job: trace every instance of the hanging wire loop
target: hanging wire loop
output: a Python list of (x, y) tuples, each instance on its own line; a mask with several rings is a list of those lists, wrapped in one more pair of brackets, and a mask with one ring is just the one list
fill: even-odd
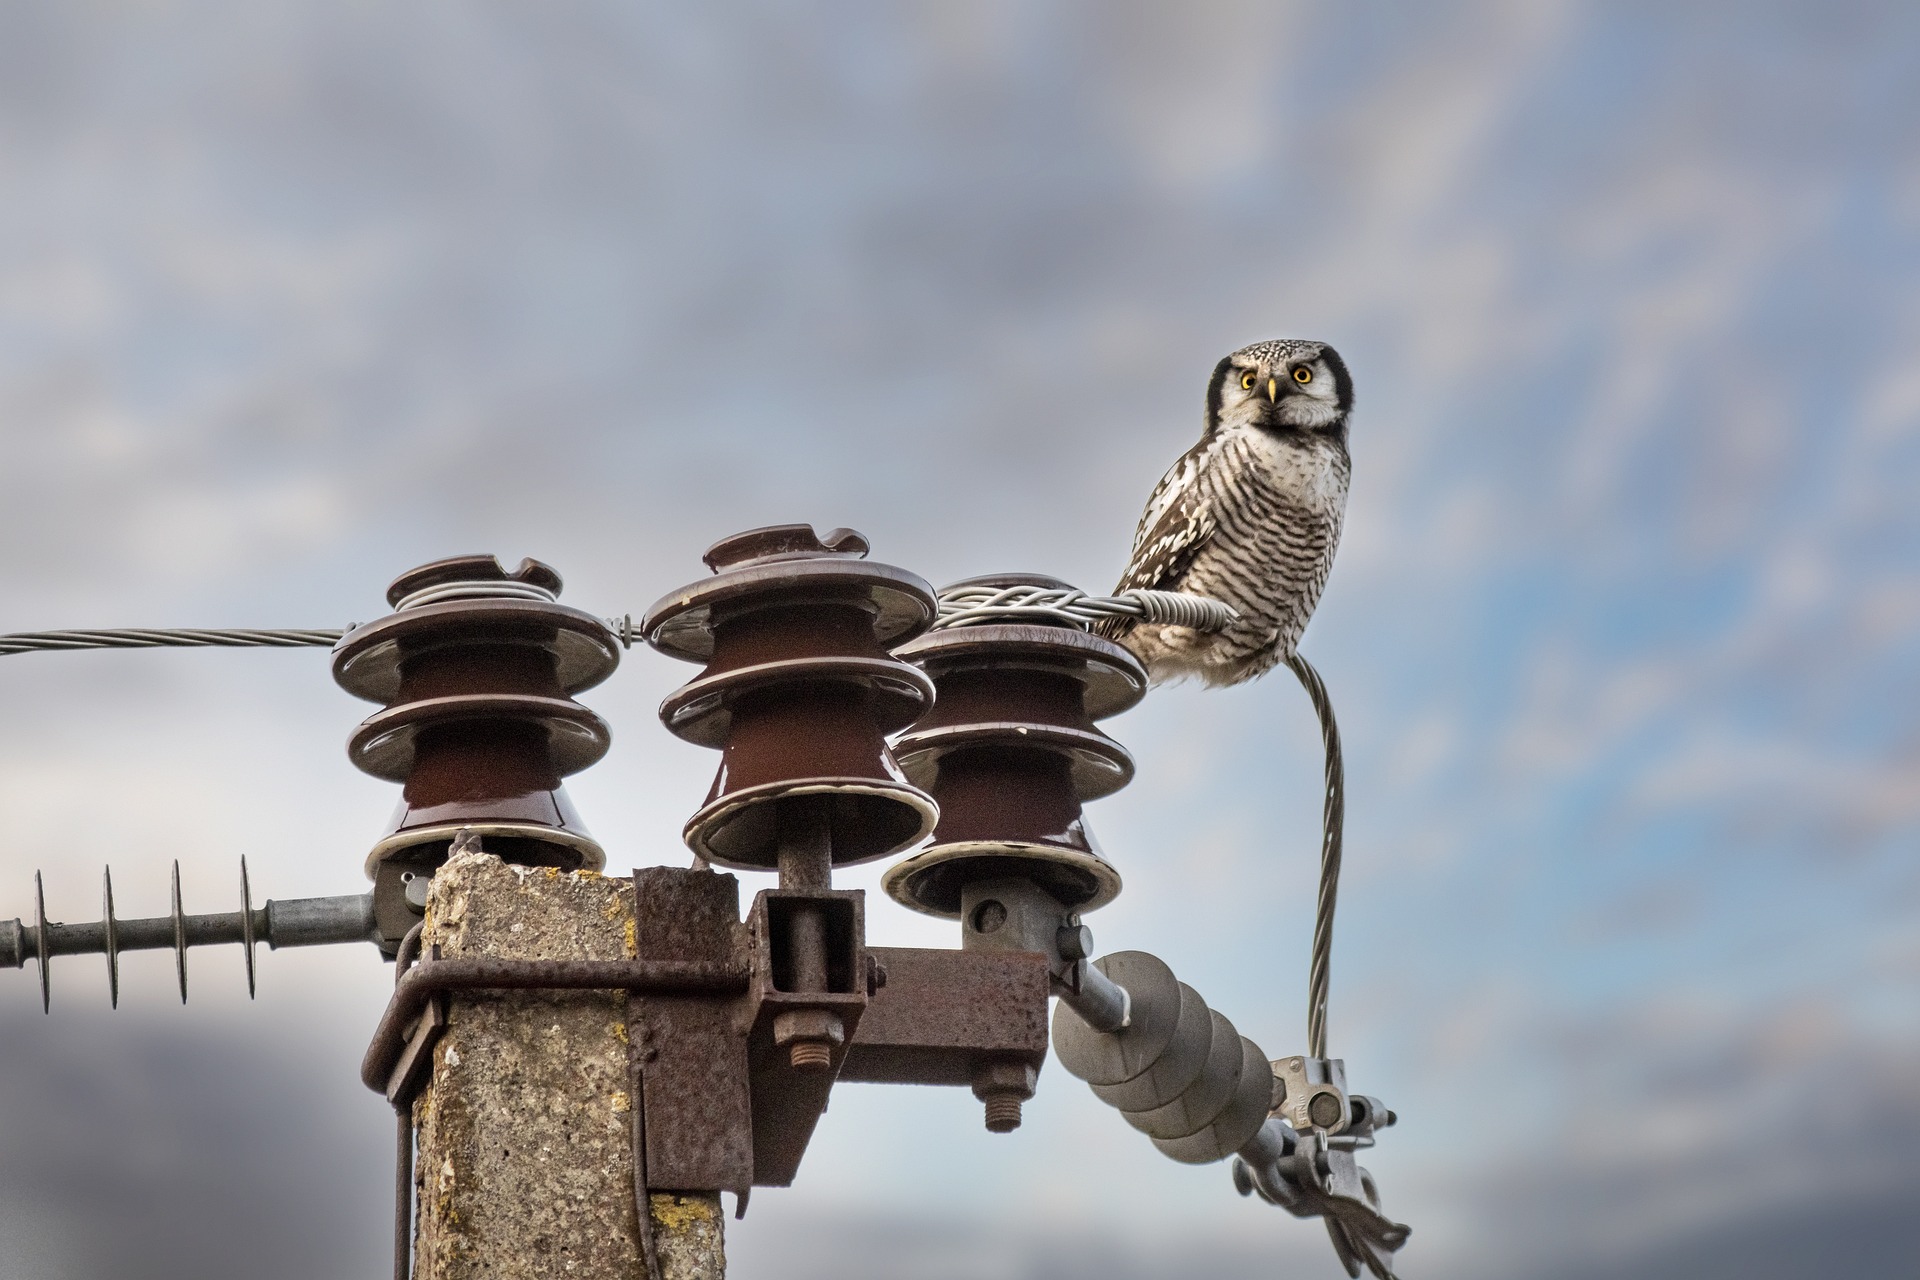
[(1307, 692), (1320, 721), (1325, 759), (1325, 786), (1320, 879), (1317, 893), (1309, 976), (1308, 1029), (1309, 1055), (1326, 1058), (1326, 1026), (1333, 928), (1343, 850), (1344, 803), (1344, 771), (1341, 742), (1332, 704), (1320, 674), (1299, 653), (1289, 653), (1285, 661)]

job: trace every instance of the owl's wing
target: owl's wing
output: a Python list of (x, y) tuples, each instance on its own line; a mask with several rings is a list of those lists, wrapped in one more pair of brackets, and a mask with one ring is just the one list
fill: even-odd
[(1199, 480), (1217, 444), (1214, 439), (1206, 439), (1195, 445), (1168, 470), (1152, 493), (1138, 527), (1128, 565), (1115, 590), (1167, 588), (1184, 573), (1217, 526)]

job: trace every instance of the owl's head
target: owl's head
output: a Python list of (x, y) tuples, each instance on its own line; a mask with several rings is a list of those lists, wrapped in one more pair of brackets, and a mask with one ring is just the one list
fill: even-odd
[(1325, 434), (1344, 439), (1352, 398), (1352, 382), (1343, 360), (1330, 345), (1314, 341), (1279, 339), (1252, 344), (1228, 355), (1216, 366), (1207, 393), (1207, 431), (1237, 426), (1253, 427), (1279, 434)]

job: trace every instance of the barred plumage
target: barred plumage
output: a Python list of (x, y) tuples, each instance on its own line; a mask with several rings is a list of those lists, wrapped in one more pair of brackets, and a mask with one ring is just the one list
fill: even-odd
[(1129, 564), (1116, 589), (1146, 588), (1181, 591), (1221, 598), (1241, 613), (1240, 621), (1224, 632), (1206, 634), (1188, 628), (1120, 621), (1105, 628), (1145, 663), (1156, 682), (1194, 674), (1213, 686), (1239, 683), (1265, 673), (1294, 650), (1325, 586), (1342, 528), (1349, 477), (1347, 437), (1352, 381), (1340, 356), (1324, 343), (1280, 339), (1243, 348), (1219, 362), (1208, 385), (1204, 436), (1160, 479), (1142, 516)]

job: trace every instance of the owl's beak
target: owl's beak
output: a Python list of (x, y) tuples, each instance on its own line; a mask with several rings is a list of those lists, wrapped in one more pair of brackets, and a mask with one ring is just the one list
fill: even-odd
[(1277, 388), (1278, 384), (1277, 377), (1270, 377), (1267, 384), (1270, 403), (1277, 403)]

